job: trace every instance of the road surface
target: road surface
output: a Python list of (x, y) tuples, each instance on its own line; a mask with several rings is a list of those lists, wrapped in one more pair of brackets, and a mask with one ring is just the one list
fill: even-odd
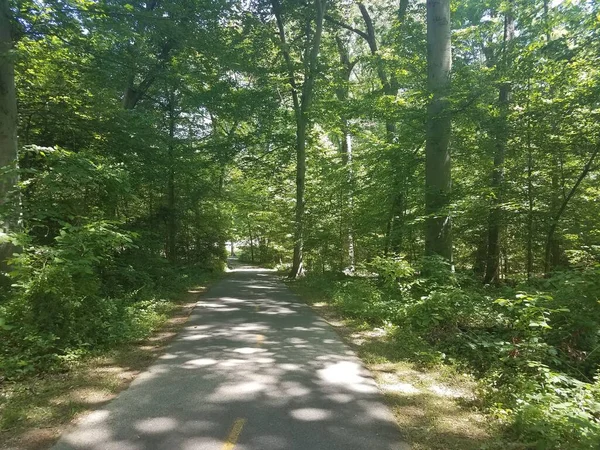
[(161, 357), (112, 402), (85, 417), (54, 446), (53, 450), (285, 450), (404, 450), (410, 447), (402, 442), (399, 429), (369, 374), (328, 324), (317, 316), (268, 271), (242, 267), (229, 274), (206, 293), (198, 303), (185, 327)]

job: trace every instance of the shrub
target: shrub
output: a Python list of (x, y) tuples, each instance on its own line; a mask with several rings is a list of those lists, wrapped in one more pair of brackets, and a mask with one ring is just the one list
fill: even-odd
[(598, 266), (579, 271), (556, 273), (549, 279), (534, 281), (515, 290), (507, 287), (483, 287), (462, 274), (454, 274), (435, 258), (426, 260), (421, 271), (414, 270), (401, 256), (375, 258), (368, 266), (366, 276), (337, 278), (311, 275), (301, 282), (335, 305), (343, 315), (375, 325), (393, 323), (405, 334), (410, 333), (420, 342), (443, 354), (444, 358), (477, 375), (481, 381), (481, 393), (486, 405), (506, 423), (516, 439), (525, 446), (543, 449), (572, 449), (579, 450), (600, 448), (600, 382), (598, 372), (600, 361), (600, 270)]
[(136, 302), (134, 296), (106, 297), (102, 295), (102, 273), (114, 269), (117, 255), (133, 245), (132, 236), (122, 231), (114, 224), (106, 222), (98, 222), (78, 227), (64, 225), (52, 246), (34, 246), (26, 235), (16, 239), (23, 250), (11, 260), (12, 268), (13, 290), (9, 299), (5, 301), (0, 310), (1, 327), (0, 370), (9, 375), (19, 375), (38, 370), (47, 370), (60, 363), (61, 358), (76, 351), (83, 352), (119, 342), (138, 338), (146, 334), (159, 319), (159, 302)]
[(407, 262), (403, 256), (395, 255), (387, 257), (376, 256), (367, 267), (377, 274), (383, 285), (389, 288), (394, 287), (399, 287), (403, 281), (405, 283), (408, 281), (414, 276), (415, 271), (411, 265)]
[(332, 298), (333, 304), (337, 306), (343, 314), (353, 318), (360, 318), (369, 321), (382, 321), (386, 317), (381, 317), (381, 313), (378, 309), (382, 299), (382, 293), (368, 280), (358, 279), (356, 280), (349, 280), (339, 283), (336, 288)]

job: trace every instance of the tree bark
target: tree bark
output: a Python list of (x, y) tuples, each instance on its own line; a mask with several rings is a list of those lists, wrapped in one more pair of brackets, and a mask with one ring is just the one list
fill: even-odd
[[(562, 172), (560, 160), (557, 153), (558, 142), (550, 142), (550, 146), (552, 150), (551, 184), (550, 213), (550, 227), (547, 236), (544, 261), (544, 274), (546, 275), (560, 264), (562, 254), (560, 234), (556, 232), (557, 219), (562, 215), (561, 204), (565, 198), (564, 193), (564, 178), (561, 184), (561, 172)], [(546, 36), (546, 42), (548, 46), (552, 40), (549, 5), (549, 0), (544, 0), (543, 4), (544, 16), (544, 21)], [(556, 135), (558, 126), (556, 118), (552, 118), (551, 123), (552, 132), (551, 135)], [(554, 86), (549, 86), (549, 97), (554, 98)]]
[(249, 239), (251, 258), (251, 263), (255, 263), (254, 244), (254, 238), (251, 223), (249, 217), (248, 219), (248, 227)]
[(303, 265), (304, 224), (305, 205), (304, 201), (305, 189), (306, 163), (306, 144), (307, 118), (302, 114), (297, 119), (296, 160), (296, 196), (295, 219), (293, 260), (290, 278), (296, 278), (303, 275), (304, 270)]
[[(533, 272), (533, 215), (534, 205), (533, 182), (533, 169), (534, 165), (533, 160), (533, 155), (531, 143), (531, 117), (528, 116), (527, 121), (527, 146), (528, 150), (527, 169), (527, 188), (528, 206), (527, 229), (527, 249), (526, 262), (527, 280), (531, 279)], [(527, 110), (529, 110), (529, 103), (527, 106)], [(528, 91), (529, 89), (529, 82), (528, 84)]]
[[(13, 25), (8, 0), (0, 0), (0, 170), (0, 207), (5, 207), (10, 200), (10, 194), (19, 179), (16, 172), (18, 155), (17, 136), (17, 107), (14, 74), (14, 66), (10, 52), (13, 46), (11, 30)], [(0, 218), (0, 235), (8, 232), (15, 227), (19, 218), (8, 215)], [(15, 249), (11, 244), (0, 244), (0, 271), (5, 270), (5, 262)]]
[(346, 233), (347, 257), (348, 266), (347, 267), (350, 271), (354, 271), (355, 265), (355, 250), (353, 230), (353, 217), (354, 197), (353, 192), (352, 143), (352, 136), (350, 133), (347, 120), (342, 127), (343, 135), (341, 149), (343, 163), (346, 169), (346, 178), (345, 182), (346, 186), (345, 192), (343, 193), (346, 213), (341, 216), (345, 219)]
[(399, 22), (402, 22), (405, 18), (409, 3), (409, 0), (401, 0), (399, 1), (398, 18)]
[[(503, 218), (502, 208), (504, 185), (504, 169), (506, 148), (509, 135), (508, 130), (508, 117), (511, 92), (511, 85), (507, 82), (503, 82), (499, 89), (499, 115), (496, 130), (495, 143), (494, 166), (491, 185), (493, 195), (492, 202), (488, 218), (488, 240), (486, 264), (486, 272), (484, 278), (486, 284), (499, 282), (500, 238)], [(504, 27), (504, 36), (501, 60), (501, 73), (505, 73), (509, 67), (508, 46), (514, 35), (514, 18), (511, 10), (505, 14)], [(512, 6), (512, 0), (508, 3)]]
[(425, 255), (438, 255), (452, 263), (452, 247), (451, 218), (448, 210), (450, 202), (451, 184), (451, 158), (449, 150), (449, 143), (451, 132), (450, 104), (447, 97), (450, 89), (451, 51), (450, 0), (427, 0), (427, 41), (428, 87), (431, 97), (427, 113), (426, 146), (426, 162), (425, 209), (426, 213), (425, 234)]
[(387, 228), (387, 234), (386, 253), (392, 253), (397, 254), (401, 252), (403, 247), (403, 242), (404, 208), (404, 194), (401, 183), (395, 183), (396, 191), (394, 194), (392, 201), (391, 214)]

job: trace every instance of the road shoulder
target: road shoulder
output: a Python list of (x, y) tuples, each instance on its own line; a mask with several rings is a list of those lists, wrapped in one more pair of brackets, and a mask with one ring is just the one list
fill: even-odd
[(196, 304), (209, 287), (221, 278), (215, 276), (200, 285), (192, 287), (178, 299), (172, 302), (166, 314), (164, 323), (147, 338), (142, 341), (120, 346), (99, 355), (85, 358), (73, 364), (68, 372), (47, 374), (15, 382), (0, 384), (0, 418), (4, 427), (0, 429), (0, 450), (42, 450), (50, 448), (58, 439), (64, 431), (83, 417), (114, 399), (123, 391), (160, 356), (187, 322)]
[[(341, 338), (357, 355), (370, 372), (391, 409), (403, 435), (414, 450), (478, 450), (482, 448), (493, 448), (495, 431), (492, 424), (481, 411), (476, 395), (476, 383), (468, 376), (441, 364), (418, 364), (404, 357), (397, 330), (376, 327), (343, 317), (336, 308), (314, 293), (303, 289), (301, 283), (288, 281), (287, 286), (320, 316), (329, 323)], [(405, 345), (410, 348), (413, 343), (406, 341)]]

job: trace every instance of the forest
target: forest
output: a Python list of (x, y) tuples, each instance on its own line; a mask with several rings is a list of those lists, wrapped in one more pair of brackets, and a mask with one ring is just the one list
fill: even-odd
[(241, 261), (277, 268), (299, 292), (310, 291), (349, 319), (392, 330), (398, 346), (412, 345), (414, 359), (450, 365), (478, 379), (482, 409), (506, 430), (515, 448), (600, 449), (600, 2), (587, 0), (0, 0), (0, 385), (65, 370), (88, 355), (148, 336), (162, 318), (166, 298), (201, 274), (223, 272), (233, 242)]

